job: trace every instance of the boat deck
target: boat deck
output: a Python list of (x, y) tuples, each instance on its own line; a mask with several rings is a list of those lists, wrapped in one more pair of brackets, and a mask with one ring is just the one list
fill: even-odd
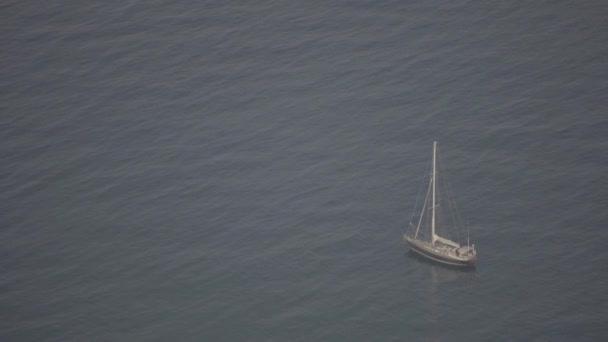
[(457, 253), (458, 248), (456, 247), (441, 243), (442, 242), (436, 242), (434, 246), (430, 246), (432, 245), (428, 242), (426, 247), (440, 253), (452, 256), (459, 256)]
[(428, 257), (432, 258), (432, 254), (445, 260), (442, 261), (450, 260), (456, 262), (474, 262), (476, 255), (474, 249), (469, 246), (455, 246), (446, 244), (439, 241), (435, 241), (435, 245), (431, 245), (430, 241), (422, 241), (404, 236), (405, 240), (425, 254)]

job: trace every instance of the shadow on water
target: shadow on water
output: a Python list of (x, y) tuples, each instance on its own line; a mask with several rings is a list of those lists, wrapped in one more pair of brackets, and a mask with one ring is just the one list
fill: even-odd
[(421, 263), (433, 266), (435, 266), (434, 268), (442, 269), (464, 274), (473, 274), (477, 270), (473, 267), (466, 267), (456, 266), (444, 264), (427, 259), (415, 252), (410, 249), (406, 253), (409, 259), (414, 260)]
[(441, 303), (446, 299), (445, 292), (441, 290), (445, 286), (450, 287), (457, 284), (470, 283), (475, 277), (476, 273), (474, 268), (468, 268), (446, 265), (429, 260), (410, 250), (405, 253), (411, 262), (421, 263), (426, 269), (428, 265), (429, 278), (427, 278), (428, 284), (426, 287), (426, 314), (425, 316), (429, 325), (429, 331), (427, 337), (433, 341), (444, 341), (450, 338), (446, 332), (439, 328), (443, 323), (445, 313), (444, 311), (445, 303)]

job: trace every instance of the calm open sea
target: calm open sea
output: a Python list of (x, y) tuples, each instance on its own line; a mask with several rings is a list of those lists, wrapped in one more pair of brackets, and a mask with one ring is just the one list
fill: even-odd
[[(608, 4), (604, 1), (218, 1), (53, 1), (7, 0), (0, 5), (0, 248), (0, 341), (599, 341), (608, 339)], [(408, 254), (402, 238), (430, 158), (433, 139), (439, 141), (445, 165), (478, 251), (478, 268), (472, 273), (432, 265)]]

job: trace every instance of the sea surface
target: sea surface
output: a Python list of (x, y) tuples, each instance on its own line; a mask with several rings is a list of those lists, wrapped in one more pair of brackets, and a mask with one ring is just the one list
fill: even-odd
[[(607, 1), (189, 1), (54, 1), (6, 0), (0, 6), (0, 341), (608, 341), (608, 5)], [(439, 142), (442, 159), (478, 252), (478, 268), (468, 273), (429, 263), (410, 255), (402, 240), (430, 160), (433, 140)]]

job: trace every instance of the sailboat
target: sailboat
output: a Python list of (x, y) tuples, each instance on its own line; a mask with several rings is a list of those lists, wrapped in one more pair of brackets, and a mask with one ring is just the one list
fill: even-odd
[[(418, 216), (412, 215), (409, 225), (408, 233), (403, 234), (404, 241), (409, 245), (411, 250), (425, 258), (444, 264), (461, 267), (475, 267), (476, 257), (475, 245), (469, 245), (469, 238), (468, 229), (466, 229), (466, 244), (455, 242), (456, 238), (446, 235), (453, 230), (458, 234), (463, 228), (462, 221), (446, 177), (438, 175), (437, 141), (433, 145), (432, 170), (430, 174), (425, 200), (422, 204), (421, 212)], [(438, 182), (442, 178), (446, 184), (446, 188), (441, 192)], [(447, 210), (442, 210), (445, 205)]]

